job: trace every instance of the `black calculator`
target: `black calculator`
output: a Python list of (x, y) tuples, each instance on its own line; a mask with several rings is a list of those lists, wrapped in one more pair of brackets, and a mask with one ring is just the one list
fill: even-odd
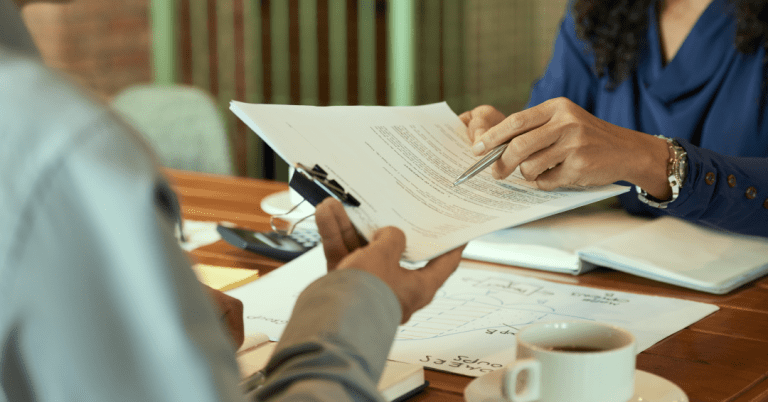
[(217, 230), (223, 239), (234, 246), (281, 261), (286, 262), (291, 260), (305, 253), (320, 243), (320, 237), (316, 230), (296, 229), (290, 235), (286, 235), (275, 232), (263, 232), (253, 231), (248, 229), (218, 225)]

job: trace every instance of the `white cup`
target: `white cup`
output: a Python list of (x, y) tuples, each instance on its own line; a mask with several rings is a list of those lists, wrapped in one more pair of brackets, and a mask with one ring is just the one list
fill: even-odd
[(580, 321), (575, 322), (562, 322), (540, 323), (523, 328), (516, 336), (517, 346), (517, 360), (504, 368), (501, 382), (503, 399), (513, 402), (567, 402), (626, 402), (633, 396), (636, 358), (636, 340), (629, 331), (606, 324)]

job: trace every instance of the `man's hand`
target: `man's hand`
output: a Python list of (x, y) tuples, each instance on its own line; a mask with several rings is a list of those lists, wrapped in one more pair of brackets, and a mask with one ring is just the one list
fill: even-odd
[(244, 340), (243, 304), (240, 300), (227, 295), (224, 293), (201, 283), (211, 297), (214, 304), (217, 308), (220, 315), (220, 320), (226, 331), (231, 337), (236, 349), (240, 347)]
[(368, 272), (378, 277), (390, 287), (401, 304), (403, 323), (407, 322), (412, 314), (429, 303), (438, 289), (456, 269), (461, 259), (462, 246), (432, 260), (423, 268), (416, 270), (409, 270), (401, 267), (399, 262), (405, 247), (405, 237), (402, 231), (393, 227), (386, 227), (378, 230), (369, 244), (365, 245), (364, 241), (360, 238), (349, 220), (341, 203), (334, 199), (328, 198), (318, 205), (316, 211), (316, 221), (322, 238), (329, 271), (340, 269), (356, 269)]

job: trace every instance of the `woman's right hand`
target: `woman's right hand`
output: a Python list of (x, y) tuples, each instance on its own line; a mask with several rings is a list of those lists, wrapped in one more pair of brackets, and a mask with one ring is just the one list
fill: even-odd
[(470, 111), (463, 112), (459, 117), (467, 127), (467, 136), (471, 144), (475, 143), (477, 139), (481, 137), (486, 131), (503, 121), (505, 118), (504, 114), (493, 107), (488, 105), (483, 105), (475, 108)]

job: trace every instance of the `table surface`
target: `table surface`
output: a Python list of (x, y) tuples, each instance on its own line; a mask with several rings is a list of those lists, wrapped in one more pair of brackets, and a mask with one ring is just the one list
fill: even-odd
[[(506, 270), (589, 287), (678, 298), (716, 304), (720, 310), (665, 339), (638, 355), (637, 368), (665, 378), (675, 383), (685, 391), (691, 401), (768, 401), (768, 277), (762, 278), (724, 295), (712, 295), (668, 285), (606, 269), (598, 269), (577, 277), (563, 274), (544, 273), (512, 267), (502, 267)], [(269, 230), (269, 215), (260, 208), (260, 202), (265, 196), (288, 189), (285, 183), (245, 178), (202, 174), (168, 169), (167, 174), (180, 199), (183, 217), (190, 220), (227, 221), (256, 230)], [(218, 265), (259, 269), (261, 276), (281, 266), (281, 262), (257, 255), (231, 246), (222, 241), (191, 251), (190, 256), (196, 262)], [(463, 390), (472, 378), (453, 374), (427, 370), (426, 377), (431, 384), (426, 391), (411, 399), (415, 401), (463, 401)], [(488, 264), (492, 269), (501, 269), (500, 265)]]

